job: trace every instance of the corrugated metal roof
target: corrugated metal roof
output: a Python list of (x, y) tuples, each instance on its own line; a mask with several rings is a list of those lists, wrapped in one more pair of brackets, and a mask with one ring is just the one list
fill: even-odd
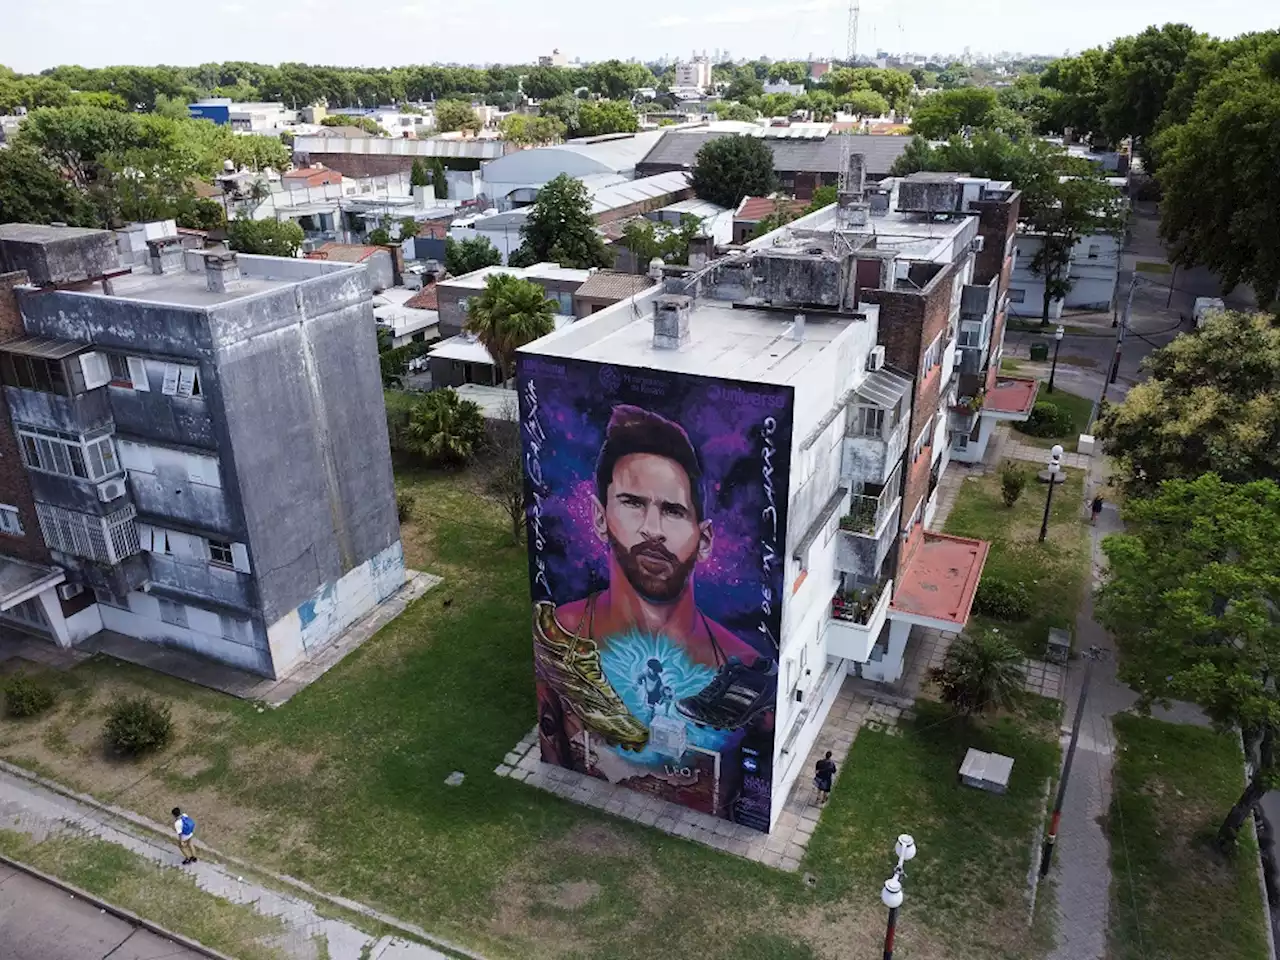
[(704, 219), (714, 217), (727, 212), (727, 208), (718, 205), (695, 197), (670, 204), (661, 208), (661, 212), (669, 212), (679, 214), (690, 214)]
[(90, 345), (82, 342), (39, 337), (22, 337), (0, 343), (0, 352), (5, 352), (46, 359), (59, 360), (89, 349)]
[(571, 141), (557, 147), (541, 148), (566, 150), (586, 156), (610, 169), (618, 171), (632, 170), (658, 142), (662, 138), (663, 130), (642, 132), (617, 139), (587, 143)]
[(910, 391), (912, 383), (910, 378), (884, 369), (873, 372), (854, 391), (859, 397), (885, 409), (891, 409)]
[(602, 270), (593, 274), (574, 294), (577, 297), (618, 301), (627, 299), (651, 286), (655, 282), (646, 276)]
[[(806, 172), (839, 173), (842, 140), (839, 136), (829, 136), (819, 139), (788, 139), (760, 135), (774, 153), (774, 169), (780, 172)], [(733, 134), (721, 130), (668, 130), (640, 164), (641, 169), (654, 165), (675, 166), (691, 169), (699, 149), (710, 140)], [(864, 155), (866, 172), (872, 176), (887, 176), (894, 161), (903, 153), (910, 142), (909, 137), (886, 135), (847, 135), (853, 138), (852, 151)]]
[(592, 196), (592, 215), (672, 194), (689, 188), (690, 175), (683, 171), (675, 171), (613, 185), (596, 191)]

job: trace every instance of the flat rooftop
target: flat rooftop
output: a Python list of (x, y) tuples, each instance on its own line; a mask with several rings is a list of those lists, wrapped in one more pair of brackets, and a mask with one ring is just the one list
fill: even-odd
[[(303, 281), (346, 270), (363, 269), (360, 265), (339, 262), (243, 255), (238, 255), (241, 278), (225, 292), (209, 291), (202, 251), (187, 251), (184, 256), (185, 267), (162, 274), (153, 274), (146, 266), (111, 280), (111, 298), (194, 307), (211, 307), (290, 286)], [(93, 295), (106, 296), (98, 284), (81, 292)]]
[(900, 571), (889, 615), (922, 626), (951, 631), (962, 629), (968, 619), (991, 544), (984, 541), (925, 531), (922, 541)]
[(458, 277), (451, 277), (441, 281), (440, 284), (452, 287), (483, 289), (488, 276), (498, 274), (507, 274), (529, 280), (554, 280), (583, 283), (591, 276), (592, 271), (584, 269), (564, 268), (555, 263), (545, 262), (532, 265), (526, 268), (503, 266), (494, 266), (486, 267)]
[(1033, 378), (1003, 377), (997, 379), (994, 385), (985, 396), (982, 409), (984, 413), (997, 419), (1026, 419), (1034, 408), (1039, 388), (1039, 381)]
[[(572, 325), (563, 336), (552, 335), (523, 349), (531, 353), (653, 369), (776, 384), (793, 384), (801, 379), (808, 364), (852, 324), (878, 322), (878, 306), (866, 305), (864, 315), (807, 313), (802, 341), (790, 337), (795, 311), (779, 311), (733, 306), (731, 302), (698, 298), (690, 313), (690, 341), (678, 350), (653, 348), (653, 300), (633, 305), (630, 321), (620, 326), (608, 323), (619, 315), (612, 312)], [(583, 336), (593, 329), (601, 331), (598, 337)]]
[[(869, 217), (866, 224), (850, 227), (842, 233), (851, 240), (855, 248), (893, 252), (903, 259), (927, 261), (950, 258), (949, 253), (955, 242), (967, 231), (975, 231), (974, 217), (961, 214), (935, 216), (911, 212), (888, 211)], [(832, 205), (783, 227), (772, 242), (753, 246), (792, 247), (803, 250), (817, 244), (830, 250), (833, 243), (836, 226), (836, 207)]]

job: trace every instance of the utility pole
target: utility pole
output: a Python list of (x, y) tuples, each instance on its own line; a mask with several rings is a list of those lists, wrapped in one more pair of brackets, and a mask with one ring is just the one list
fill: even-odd
[(1049, 872), (1058, 833), (1065, 796), (1076, 750), (1094, 664), (1100, 652), (1099, 648), (1093, 646), (1088, 653), (1080, 695), (1074, 719), (1067, 753), (1058, 789), (1049, 831), (1043, 846), (1040, 867), (1040, 875), (1043, 879)]

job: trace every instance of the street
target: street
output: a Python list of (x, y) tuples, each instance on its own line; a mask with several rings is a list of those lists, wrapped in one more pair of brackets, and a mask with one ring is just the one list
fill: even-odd
[(0, 864), (0, 960), (124, 960), (192, 960), (203, 955), (131, 924), (83, 900), (11, 867)]

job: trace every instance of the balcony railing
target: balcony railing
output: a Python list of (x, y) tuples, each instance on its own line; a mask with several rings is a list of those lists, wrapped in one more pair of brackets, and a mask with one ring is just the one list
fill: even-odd
[(874, 584), (859, 590), (839, 591), (831, 599), (831, 615), (833, 619), (859, 624), (864, 626), (868, 624), (889, 581), (887, 577)]
[(898, 496), (896, 472), (880, 491), (852, 495), (849, 511), (840, 519), (840, 529), (857, 534), (874, 535), (888, 515)]

